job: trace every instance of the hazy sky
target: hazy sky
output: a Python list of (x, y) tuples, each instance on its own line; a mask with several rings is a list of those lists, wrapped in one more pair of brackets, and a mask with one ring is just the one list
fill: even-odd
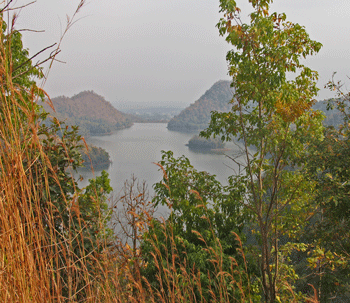
[[(228, 79), (225, 56), (230, 47), (219, 34), (215, 26), (220, 17), (219, 0), (89, 0), (76, 17), (81, 18), (69, 31), (63, 40), (58, 58), (66, 63), (55, 63), (44, 88), (53, 97), (60, 95), (72, 96), (83, 90), (93, 90), (119, 108), (141, 104), (165, 105), (170, 103), (185, 107), (197, 99), (219, 79)], [(322, 88), (336, 70), (338, 80), (346, 80), (346, 76), (350, 74), (350, 0), (276, 0), (271, 10), (287, 13), (287, 20), (304, 25), (311, 38), (322, 43), (323, 47), (319, 54), (308, 60), (309, 66), (320, 73), (319, 87)], [(25, 46), (33, 54), (46, 46), (58, 41), (66, 25), (66, 15), (72, 16), (80, 0), (37, 0), (35, 4), (21, 10), (16, 27), (37, 30), (45, 30), (45, 33), (23, 32)], [(247, 16), (249, 12), (248, 0), (237, 0), (237, 5), (241, 7), (243, 15)], [(320, 100), (334, 95), (323, 88), (318, 96)], [(22, 5), (30, 1), (17, 0), (15, 5)]]

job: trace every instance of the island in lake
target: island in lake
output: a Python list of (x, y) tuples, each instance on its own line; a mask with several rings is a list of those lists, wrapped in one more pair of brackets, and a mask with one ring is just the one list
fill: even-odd
[(106, 169), (111, 163), (110, 156), (108, 152), (102, 148), (101, 147), (97, 147), (91, 144), (88, 144), (88, 151), (84, 146), (82, 153), (82, 157), (84, 161), (84, 168), (89, 170), (90, 168), (91, 170), (91, 163), (93, 167), (95, 169)]
[(210, 151), (225, 151), (229, 149), (225, 149), (225, 143), (218, 138), (210, 138), (208, 139), (195, 135), (189, 140), (188, 144), (186, 144), (189, 148), (194, 150), (207, 152)]

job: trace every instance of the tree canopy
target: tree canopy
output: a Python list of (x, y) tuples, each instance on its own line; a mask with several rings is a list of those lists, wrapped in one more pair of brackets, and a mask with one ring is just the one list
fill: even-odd
[[(244, 143), (243, 151), (245, 160), (242, 164), (244, 172), (240, 175), (234, 177), (233, 187), (244, 187), (242, 208), (252, 216), (253, 230), (257, 237), (257, 243), (260, 253), (257, 260), (260, 267), (260, 278), (265, 302), (272, 302), (294, 296), (290, 291), (296, 277), (288, 258), (292, 248), (302, 249), (302, 245), (296, 241), (303, 230), (303, 226), (313, 211), (313, 189), (315, 185), (300, 172), (300, 155), (307, 153), (308, 141), (312, 139), (323, 140), (322, 114), (311, 109), (318, 90), (315, 83), (319, 74), (302, 64), (302, 59), (319, 51), (322, 44), (310, 39), (304, 27), (288, 21), (285, 14), (269, 13), (270, 1), (250, 1), (253, 11), (250, 15), (250, 23), (244, 23), (240, 17), (241, 11), (233, 0), (222, 0), (219, 5), (224, 16), (218, 24), (219, 31), (234, 48), (227, 53), (229, 70), (235, 90), (232, 102), (232, 110), (227, 113), (213, 113), (209, 127), (200, 134), (206, 137), (220, 136), (223, 141), (240, 140)], [(281, 241), (281, 237), (287, 237), (288, 242)], [(287, 77), (288, 72), (294, 76)]]

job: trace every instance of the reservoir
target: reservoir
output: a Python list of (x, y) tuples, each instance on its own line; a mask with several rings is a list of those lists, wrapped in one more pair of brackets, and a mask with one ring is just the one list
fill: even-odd
[[(237, 165), (231, 160), (223, 154), (213, 153), (201, 153), (191, 150), (185, 145), (194, 134), (169, 131), (166, 123), (135, 123), (132, 127), (118, 131), (110, 135), (89, 137), (88, 143), (105, 149), (109, 153), (112, 163), (106, 170), (109, 174), (114, 196), (118, 196), (124, 184), (125, 180), (130, 179), (133, 173), (140, 182), (146, 180), (151, 198), (154, 193), (152, 186), (153, 184), (162, 180), (162, 173), (154, 162), (161, 161), (161, 150), (172, 150), (175, 157), (186, 156), (194, 167), (199, 171), (206, 171), (211, 174), (215, 174), (218, 180), (223, 184), (227, 184), (227, 177), (235, 173), (233, 169), (237, 169)], [(88, 179), (93, 178), (94, 174), (90, 171), (83, 170), (79, 170), (79, 174), (83, 176), (84, 180), (79, 183), (80, 187), (85, 187), (88, 183)], [(235, 146), (226, 144), (226, 146), (233, 149), (233, 151), (224, 152), (231, 157)], [(95, 175), (99, 176), (102, 170), (95, 170)]]

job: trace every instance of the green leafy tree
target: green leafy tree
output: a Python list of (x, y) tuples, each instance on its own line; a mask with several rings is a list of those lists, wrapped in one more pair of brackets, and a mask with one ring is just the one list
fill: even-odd
[[(232, 285), (229, 280), (218, 278), (220, 272), (225, 273), (230, 276), (233, 257), (238, 263), (234, 266), (237, 271), (235, 278), (239, 279), (238, 272), (245, 271), (242, 255), (238, 252), (239, 244), (237, 236), (243, 237), (242, 231), (244, 226), (245, 219), (240, 210), (240, 204), (236, 201), (240, 191), (228, 191), (211, 175), (206, 172), (199, 172), (191, 165), (189, 160), (183, 156), (176, 159), (171, 151), (163, 152), (162, 159), (158, 164), (164, 172), (163, 181), (154, 184), (155, 196), (153, 201), (156, 205), (161, 204), (170, 208), (171, 212), (164, 224), (160, 221), (155, 221), (153, 227), (149, 229), (147, 236), (149, 240), (157, 238), (156, 242), (144, 241), (142, 250), (147, 266), (144, 273), (147, 278), (158, 290), (161, 286), (160, 280), (165, 279), (162, 283), (166, 284), (166, 279), (160, 275), (158, 267), (153, 256), (158, 255), (162, 260), (161, 264), (165, 267), (172, 262), (172, 257), (177, 259), (174, 269), (179, 276), (184, 268), (188, 271), (195, 269), (200, 274), (200, 286), (193, 285), (198, 300), (203, 297), (207, 300), (219, 300), (220, 293), (224, 287), (231, 299), (240, 298), (243, 288), (247, 297), (255, 295), (249, 280), (246, 275), (240, 289), (237, 285)], [(248, 270), (254, 271), (253, 264)], [(216, 261), (209, 261), (216, 258)]]
[[(10, 125), (8, 119), (12, 119), (14, 125), (18, 125), (20, 124), (15, 122), (15, 119), (20, 119), (28, 122), (28, 111), (39, 112), (39, 107), (36, 102), (32, 102), (32, 97), (41, 98), (44, 96), (43, 92), (36, 84), (36, 80), (43, 77), (42, 69), (39, 66), (33, 65), (27, 49), (23, 48), (22, 38), (22, 34), (13, 28), (13, 23), (10, 29), (1, 17), (1, 47), (0, 51), (3, 64), (4, 72), (7, 76), (2, 78), (1, 84), (2, 86), (2, 94), (8, 98), (14, 97), (17, 102), (2, 102), (0, 108), (2, 123)], [(6, 111), (10, 111), (14, 114), (10, 117), (5, 117)], [(16, 117), (17, 110), (19, 116)], [(36, 119), (35, 114), (32, 118)], [(14, 111), (13, 107), (17, 107)]]
[(2, 20), (2, 39), (4, 47), (5, 47), (4, 52), (8, 58), (4, 58), (7, 65), (6, 64), (7, 69), (11, 75), (12, 84), (16, 85), (20, 89), (36, 87), (36, 83), (35, 79), (42, 78), (43, 76), (42, 69), (40, 66), (36, 65), (33, 66), (31, 58), (29, 58), (29, 51), (23, 47), (22, 38), (22, 34), (16, 30), (12, 27), (8, 28), (7, 24)]
[[(259, 252), (257, 259), (260, 268), (262, 292), (265, 302), (286, 301), (298, 295), (293, 293), (293, 282), (298, 278), (289, 261), (289, 254), (293, 248), (306, 249), (302, 244), (294, 243), (314, 210), (312, 203), (314, 183), (308, 180), (300, 171), (301, 162), (298, 157), (307, 152), (307, 145), (311, 138), (321, 139), (323, 134), (322, 115), (311, 110), (317, 90), (316, 84), (317, 73), (302, 64), (302, 59), (319, 51), (321, 44), (310, 39), (304, 27), (287, 21), (285, 14), (269, 13), (270, 0), (256, 1), (250, 0), (253, 10), (250, 16), (250, 23), (244, 23), (240, 17), (240, 10), (234, 0), (220, 0), (220, 6), (224, 16), (218, 24), (219, 31), (234, 48), (227, 53), (227, 61), (235, 90), (232, 102), (232, 110), (227, 113), (213, 112), (209, 128), (200, 134), (208, 138), (213, 135), (220, 136), (223, 141), (240, 140), (244, 143), (242, 150), (245, 160), (241, 165), (244, 169), (242, 174), (235, 176), (232, 188), (239, 187), (245, 188), (241, 207), (252, 216), (252, 229), (256, 235)], [(283, 237), (290, 242), (282, 241)]]
[(314, 141), (310, 142), (310, 152), (305, 161), (307, 165), (305, 171), (316, 184), (317, 193), (315, 200), (318, 207), (318, 212), (308, 228), (308, 239), (312, 245), (307, 260), (309, 265), (305, 271), (305, 275), (309, 278), (308, 283), (312, 279), (317, 287), (319, 297), (322, 302), (327, 302), (332, 298), (336, 300), (344, 300), (350, 296), (349, 290), (350, 242), (349, 224), (350, 212), (349, 192), (350, 188), (349, 180), (350, 176), (349, 166), (350, 162), (350, 132), (349, 123), (350, 119), (349, 102), (349, 94), (342, 91), (340, 82), (336, 83), (332, 80), (327, 86), (338, 93), (338, 98), (328, 103), (328, 108), (336, 107), (343, 118), (343, 123), (336, 128), (330, 127), (325, 128), (325, 138), (322, 142)]

